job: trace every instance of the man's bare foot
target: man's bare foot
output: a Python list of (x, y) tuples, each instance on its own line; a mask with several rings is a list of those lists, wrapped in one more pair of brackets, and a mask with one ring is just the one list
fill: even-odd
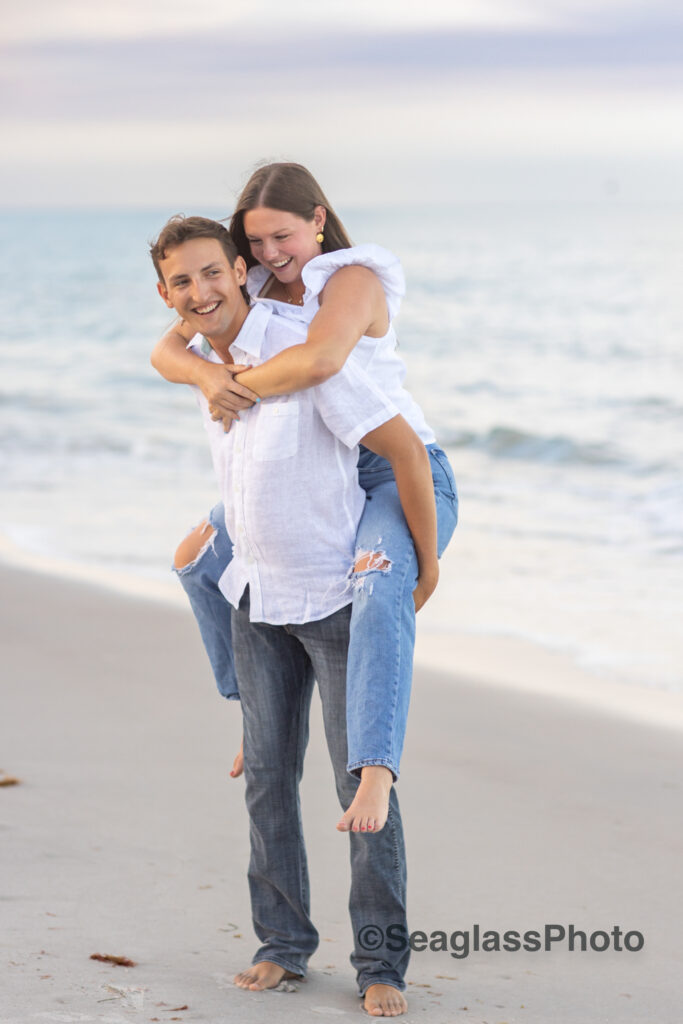
[(300, 979), (300, 975), (295, 975), (279, 965), (267, 961), (263, 961), (251, 966), (234, 977), (234, 984), (239, 987), (252, 990), (263, 990), (277, 987), (282, 980)]
[(369, 987), (365, 993), (363, 1007), (368, 1014), (376, 1016), (397, 1016), (406, 1012), (408, 1008), (406, 999), (398, 989), (385, 984), (374, 984)]
[(384, 827), (388, 813), (390, 791), (393, 784), (393, 773), (383, 765), (371, 765), (362, 767), (360, 784), (353, 801), (336, 826), (340, 832), (378, 832)]

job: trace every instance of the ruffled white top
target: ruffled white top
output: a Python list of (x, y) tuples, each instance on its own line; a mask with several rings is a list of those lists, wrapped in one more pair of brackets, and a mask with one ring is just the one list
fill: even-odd
[(385, 292), (390, 323), (388, 332), (380, 339), (362, 335), (354, 349), (354, 354), (374, 382), (396, 406), (426, 445), (435, 442), (435, 435), (427, 423), (421, 409), (403, 385), (407, 368), (396, 352), (397, 340), (393, 324), (405, 291), (405, 279), (399, 259), (386, 249), (374, 244), (366, 244), (322, 254), (309, 261), (303, 268), (302, 277), (305, 288), (302, 305), (296, 305), (259, 295), (270, 275), (269, 271), (261, 265), (251, 268), (248, 274), (247, 287), (253, 302), (268, 304), (277, 316), (309, 324), (318, 311), (320, 294), (331, 275), (343, 266), (360, 265), (370, 268), (378, 277)]

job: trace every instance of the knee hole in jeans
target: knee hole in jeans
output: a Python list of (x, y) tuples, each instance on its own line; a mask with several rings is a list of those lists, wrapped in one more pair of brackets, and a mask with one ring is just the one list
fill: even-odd
[(204, 520), (183, 539), (177, 549), (174, 556), (174, 567), (178, 570), (186, 568), (199, 559), (208, 547), (212, 545), (217, 532), (208, 520)]
[(361, 552), (356, 555), (356, 560), (354, 566), (354, 573), (377, 571), (388, 572), (391, 567), (391, 561), (387, 557), (385, 553), (381, 552)]

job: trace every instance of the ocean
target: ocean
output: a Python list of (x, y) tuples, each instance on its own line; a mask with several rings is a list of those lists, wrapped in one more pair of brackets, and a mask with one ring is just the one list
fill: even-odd
[[(438, 599), (420, 615), (433, 633), (520, 637), (565, 654), (595, 675), (632, 685), (683, 690), (681, 629), (683, 606), (683, 290), (683, 206), (631, 205), (616, 199), (588, 205), (518, 204), (339, 209), (355, 242), (375, 241), (400, 254), (409, 287), (396, 327), (411, 389), (450, 456), (459, 485), (461, 521), (444, 561)], [(0, 354), (0, 535), (17, 550), (105, 573), (113, 571), (180, 590), (168, 567), (177, 542), (213, 505), (217, 492), (200, 418), (190, 390), (161, 381), (149, 364), (149, 351), (171, 320), (157, 293), (147, 244), (174, 210), (78, 211), (0, 212), (0, 297), (4, 313)], [(224, 218), (228, 208), (184, 211)]]

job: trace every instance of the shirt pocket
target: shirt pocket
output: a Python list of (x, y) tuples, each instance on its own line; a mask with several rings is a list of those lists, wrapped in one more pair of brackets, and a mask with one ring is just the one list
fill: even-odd
[(262, 462), (273, 461), (288, 458), (296, 454), (298, 447), (299, 403), (295, 401), (260, 406), (254, 439), (253, 456), (255, 461)]

